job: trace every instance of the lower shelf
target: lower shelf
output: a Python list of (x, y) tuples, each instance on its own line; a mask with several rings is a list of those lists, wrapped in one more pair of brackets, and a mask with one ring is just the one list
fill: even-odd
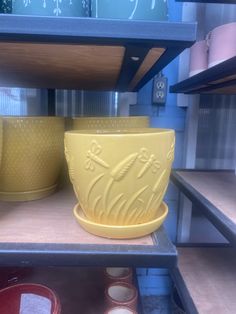
[(175, 267), (177, 260), (176, 247), (170, 242), (162, 226), (155, 234), (141, 238), (130, 240), (114, 240), (101, 238), (90, 234), (83, 230), (76, 221), (73, 215), (73, 208), (76, 202), (72, 189), (67, 188), (58, 191), (51, 196), (41, 200), (30, 202), (0, 202), (0, 265), (5, 266), (87, 266), (107, 266), (111, 265), (116, 266), (163, 267), (167, 268)]
[(236, 250), (229, 248), (211, 248), (178, 248), (179, 263), (178, 268), (172, 271), (172, 277), (175, 283), (187, 313), (192, 314), (200, 313), (201, 314), (229, 314), (236, 313)]

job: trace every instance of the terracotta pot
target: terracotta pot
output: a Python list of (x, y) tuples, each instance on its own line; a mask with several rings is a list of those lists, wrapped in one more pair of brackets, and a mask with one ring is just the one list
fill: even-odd
[(104, 313), (107, 314), (138, 314), (137, 312), (127, 307), (114, 307), (109, 309)]
[(26, 201), (33, 200), (45, 197), (54, 192), (58, 184), (59, 177), (63, 162), (63, 151), (64, 119), (53, 117), (3, 117), (3, 143), (2, 147), (3, 151), (2, 158), (2, 162), (0, 170), (0, 199), (7, 201)]
[(208, 68), (209, 68), (218, 64), (226, 60), (235, 56), (236, 56), (236, 22), (233, 23), (225, 24), (215, 28), (208, 34), (207, 39), (208, 44), (209, 48), (209, 59)]
[(123, 282), (132, 283), (133, 277), (133, 273), (131, 268), (113, 267), (107, 267), (104, 269), (104, 273), (106, 285), (119, 281), (119, 282)]
[(190, 62), (189, 75), (190, 77), (199, 73), (207, 69), (208, 65), (208, 51), (207, 44), (205, 40), (201, 40), (203, 41), (196, 42), (190, 49)]
[(52, 16), (89, 16), (89, 7), (88, 0), (13, 0), (12, 7), (12, 13), (15, 14), (31, 15)]
[(120, 306), (124, 306), (129, 308), (135, 311), (137, 310), (138, 294), (136, 287), (131, 284), (123, 282), (117, 282), (110, 284), (105, 290), (105, 297), (106, 305), (108, 309), (114, 307)]
[(105, 129), (116, 129), (145, 128), (149, 127), (149, 117), (145, 116), (131, 116), (129, 117), (81, 117), (73, 118), (73, 122), (72, 126), (73, 130), (88, 129), (98, 129), (96, 130)]
[(60, 301), (56, 294), (50, 289), (48, 287), (36, 284), (20, 284), (10, 287), (6, 288), (0, 291), (0, 314), (15, 314), (24, 313), (24, 309), (27, 309), (27, 313), (41, 313), (43, 307), (49, 309), (48, 311), (44, 311), (43, 313), (54, 314), (61, 314), (61, 308)]

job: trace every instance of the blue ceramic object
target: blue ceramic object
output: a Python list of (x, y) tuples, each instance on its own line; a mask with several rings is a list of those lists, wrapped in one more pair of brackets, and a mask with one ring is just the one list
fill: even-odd
[(129, 19), (154, 20), (163, 21), (168, 20), (168, 7), (167, 0), (91, 0), (91, 7), (92, 17), (101, 18), (108, 18)]
[(12, 7), (12, 0), (0, 0), (0, 13), (11, 13)]
[(29, 15), (54, 16), (65, 16), (78, 17), (78, 16), (82, 17), (89, 16), (89, 0), (13, 0), (12, 7), (12, 14)]

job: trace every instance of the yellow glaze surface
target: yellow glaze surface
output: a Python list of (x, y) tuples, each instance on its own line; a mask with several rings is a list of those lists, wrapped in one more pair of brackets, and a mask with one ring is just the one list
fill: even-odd
[(74, 130), (85, 129), (119, 129), (140, 128), (145, 128), (149, 127), (149, 117), (145, 116), (134, 116), (130, 117), (81, 117), (73, 118), (72, 127)]
[(80, 225), (87, 231), (95, 235), (108, 238), (119, 239), (128, 239), (141, 237), (149, 234), (155, 231), (161, 226), (165, 219), (168, 213), (168, 207), (163, 201), (158, 210), (157, 214), (157, 218), (146, 223), (134, 225), (122, 226), (113, 226), (95, 223), (87, 219), (78, 204), (74, 207), (74, 214)]
[(114, 225), (134, 225), (147, 222), (154, 220), (158, 217), (158, 210), (168, 185), (171, 167), (174, 158), (175, 136), (173, 130), (155, 129), (146, 128), (144, 129), (132, 129), (123, 131), (119, 130), (86, 130), (65, 132), (65, 152), (69, 170), (70, 179), (73, 185), (75, 193), (82, 209), (88, 220), (101, 224)]
[(0, 199), (7, 201), (25, 201), (38, 199), (46, 196), (50, 194), (55, 190), (63, 161), (63, 147), (64, 119), (53, 117), (3, 117), (3, 144), (2, 165), (0, 169)]

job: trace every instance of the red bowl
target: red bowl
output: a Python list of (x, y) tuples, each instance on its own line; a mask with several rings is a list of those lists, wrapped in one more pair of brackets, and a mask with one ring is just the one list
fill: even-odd
[[(45, 302), (50, 301), (49, 305), (51, 309), (50, 314), (61, 314), (61, 308), (60, 301), (57, 296), (52, 290), (45, 286), (36, 284), (19, 284), (6, 288), (0, 291), (0, 314), (19, 314), (21, 306), (28, 306), (26, 298), (31, 298), (31, 303), (33, 297), (36, 298), (33, 303), (35, 314), (37, 311), (37, 305), (40, 305), (35, 301), (39, 301), (38, 297), (44, 297), (43, 299), (41, 298), (40, 300)], [(24, 298), (25, 303), (21, 302)]]

